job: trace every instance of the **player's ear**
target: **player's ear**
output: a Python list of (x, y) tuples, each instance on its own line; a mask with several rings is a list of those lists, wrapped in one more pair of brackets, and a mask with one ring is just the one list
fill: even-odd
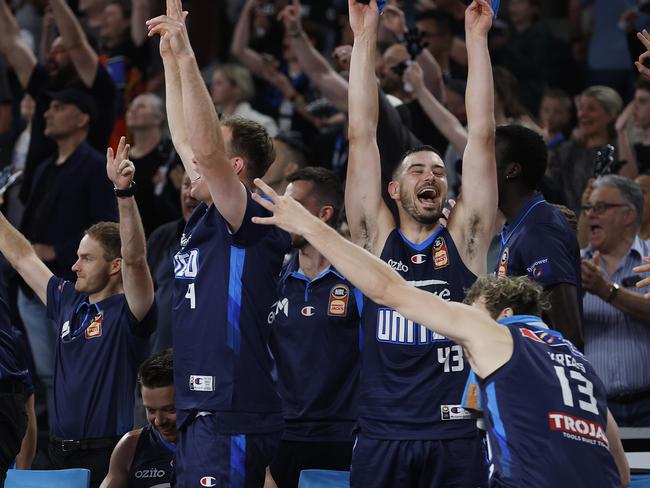
[(503, 309), (499, 315), (498, 319), (506, 317), (512, 317), (514, 314), (513, 308), (507, 307)]
[(396, 180), (391, 180), (388, 185), (388, 193), (391, 199), (396, 200), (400, 199), (399, 198), (399, 184)]
[(110, 274), (113, 275), (121, 272), (122, 257), (118, 257), (118, 258), (113, 259), (110, 264)]

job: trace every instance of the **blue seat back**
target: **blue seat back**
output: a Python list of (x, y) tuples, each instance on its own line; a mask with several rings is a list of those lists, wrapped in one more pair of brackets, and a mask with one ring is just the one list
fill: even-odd
[(7, 477), (5, 483), (5, 488), (40, 488), (44, 487), (53, 488), (88, 488), (90, 483), (90, 471), (86, 469), (41, 470), (20, 470), (10, 469), (7, 473)]

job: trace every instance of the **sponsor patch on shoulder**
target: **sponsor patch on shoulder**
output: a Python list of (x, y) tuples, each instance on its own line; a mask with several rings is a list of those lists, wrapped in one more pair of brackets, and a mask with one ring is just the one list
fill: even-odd
[(441, 405), (441, 420), (445, 421), (448, 420), (464, 420), (469, 419), (476, 418), (476, 414), (464, 408), (460, 405)]
[(348, 287), (343, 284), (338, 284), (331, 288), (328, 305), (328, 316), (345, 316), (347, 313), (347, 307), (350, 293)]
[(445, 241), (443, 237), (439, 237), (434, 241), (433, 248), (433, 259), (434, 269), (439, 269), (448, 266), (449, 262), (448, 252), (447, 247)]
[(505, 277), (507, 274), (507, 269), (509, 257), (509, 249), (507, 246), (503, 251), (500, 259), (497, 274), (497, 276), (501, 277)]

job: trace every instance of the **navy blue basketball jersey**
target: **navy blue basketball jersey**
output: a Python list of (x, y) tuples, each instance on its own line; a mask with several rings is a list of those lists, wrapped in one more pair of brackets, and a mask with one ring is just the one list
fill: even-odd
[(128, 481), (128, 488), (165, 488), (171, 486), (170, 482), (172, 469), (171, 465), (175, 450), (175, 446), (161, 438), (160, 435), (150, 423), (142, 429), (136, 447), (129, 472)]
[(316, 442), (340, 442), (352, 440), (352, 431), (356, 422), (358, 405), (357, 398), (360, 352), (360, 319), (354, 287), (332, 267), (327, 268), (311, 281), (299, 270), (298, 254), (295, 254), (284, 269), (278, 288), (278, 301), (274, 303), (268, 316), (268, 321), (271, 325), (271, 350), (277, 363), (278, 375), (278, 390), (282, 399), (285, 424), (283, 439), (293, 441)]
[(558, 209), (544, 200), (542, 194), (535, 194), (523, 207), (517, 217), (506, 225), (500, 235), (501, 249), (495, 271), (500, 276), (527, 276), (532, 280), (538, 282), (544, 289), (562, 283), (578, 286), (579, 297), (581, 284), (580, 273), (580, 251), (575, 232), (570, 227), (566, 219)]
[[(475, 420), (471, 419), (469, 413), (460, 407), (464, 387), (470, 367), (464, 357), (462, 347), (414, 322), (407, 320), (396, 311), (365, 299), (363, 310), (364, 341), (362, 358), (359, 423), (363, 434), (371, 438), (402, 440), (429, 440), (468, 437), (476, 434)], [(463, 263), (448, 230), (442, 227), (422, 244), (411, 243), (396, 228), (388, 237), (380, 258), (385, 261), (413, 286), (435, 294), (447, 301), (462, 301), (467, 290), (476, 279)]]
[(499, 321), (507, 326), (513, 337), (513, 353), (509, 361), (485, 379), (479, 381), (493, 467), (490, 486), (518, 488), (524, 486), (543, 488), (569, 487), (576, 488), (605, 488), (620, 486), (619, 475), (606, 438), (607, 406), (604, 386), (585, 357), (559, 333), (537, 325), (542, 320), (537, 317), (516, 316)]
[(281, 403), (276, 391), (272, 372), (274, 364), (268, 345), (270, 327), (267, 322), (268, 311), (277, 298), (277, 283), (284, 255), (290, 244), (289, 235), (277, 228), (251, 223), (252, 216), (269, 216), (268, 212), (248, 195), (246, 212), (241, 226), (235, 234), (231, 232), (226, 221), (214, 206), (198, 205), (189, 220), (181, 240), (181, 247), (174, 259), (175, 276), (173, 306), (174, 379), (176, 391), (177, 423), (179, 428), (198, 411), (209, 411), (218, 416), (220, 433), (236, 434), (274, 432), (282, 429)]
[(133, 425), (134, 394), (138, 367), (147, 356), (149, 335), (155, 328), (157, 314), (155, 302), (151, 307), (146, 317), (139, 323), (133, 316), (123, 293), (113, 295), (93, 304), (89, 304), (87, 296), (75, 290), (74, 284), (54, 275), (47, 285), (47, 314), (57, 325), (58, 336), (54, 374), (54, 409), (50, 416), (50, 431), (52, 435), (65, 439), (80, 439), (119, 436), (131, 430)]

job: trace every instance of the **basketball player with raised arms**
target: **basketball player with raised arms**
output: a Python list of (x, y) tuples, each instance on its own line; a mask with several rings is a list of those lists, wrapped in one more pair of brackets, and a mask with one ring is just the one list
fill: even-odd
[(161, 35), (160, 53), (163, 60), (172, 140), (192, 180), (192, 196), (202, 202), (194, 211), (187, 223), (174, 264), (175, 279), (172, 316), (177, 434), (175, 460), (175, 486), (260, 487), (264, 482), (266, 468), (273, 458), (284, 424), (281, 405), (272, 374), (274, 362), (268, 348), (270, 329), (267, 322), (268, 311), (277, 299), (277, 282), (284, 255), (290, 244), (289, 235), (279, 229), (251, 224), (251, 217), (269, 214), (250, 197), (253, 178), (263, 176), (274, 159), (273, 141), (261, 125), (237, 116), (220, 122), (198, 67), (188, 36), (181, 0), (167, 0), (167, 14), (147, 21), (149, 36)]
[[(387, 263), (414, 286), (447, 300), (460, 302), (477, 276), (486, 274), (486, 254), (492, 237), (497, 208), (497, 191), (492, 71), (487, 45), (487, 35), (492, 23), (493, 12), (486, 0), (476, 0), (466, 10), (465, 23), (469, 68), (466, 98), (468, 121), (468, 142), (463, 157), (463, 179), (462, 196), (451, 212), (447, 227), (439, 223), (447, 196), (447, 181), (444, 162), (431, 147), (420, 147), (409, 150), (398, 165), (388, 186), (388, 195), (396, 202), (400, 226), (382, 198), (380, 160), (376, 137), (378, 103), (375, 70), (378, 12), (375, 0), (367, 4), (349, 0), (350, 23), (354, 36), (349, 85), (349, 133), (350, 147), (346, 191), (346, 212), (353, 241)], [(352, 460), (351, 487), (395, 487), (402, 486), (469, 487), (485, 486), (487, 475), (484, 451), (473, 420), (459, 405), (469, 369), (462, 347), (443, 335), (429, 331), (419, 323), (405, 320), (399, 312), (367, 299), (363, 309), (364, 338), (360, 385), (359, 430)]]
[[(399, 312), (405, 319), (422, 325), (430, 332), (450, 339), (463, 348), (467, 361), (479, 379), (479, 385), (491, 455), (489, 487), (574, 488), (612, 488), (629, 485), (629, 469), (616, 424), (607, 407), (605, 388), (589, 362), (575, 346), (544, 324), (540, 316), (543, 308), (541, 287), (525, 277), (510, 278), (480, 277), (469, 290), (466, 299), (472, 305), (450, 302), (411, 285), (386, 263), (345, 239), (311, 214), (289, 196), (280, 197), (260, 179), (255, 182), (271, 198), (272, 203), (255, 194), (254, 198), (273, 213), (273, 217), (252, 219), (258, 223), (279, 226), (291, 233), (302, 235), (338, 270), (369, 299)], [(417, 483), (405, 482), (400, 486), (432, 486), (431, 481), (423, 478)], [(460, 458), (469, 453), (453, 451)], [(380, 481), (367, 486), (385, 486)]]

